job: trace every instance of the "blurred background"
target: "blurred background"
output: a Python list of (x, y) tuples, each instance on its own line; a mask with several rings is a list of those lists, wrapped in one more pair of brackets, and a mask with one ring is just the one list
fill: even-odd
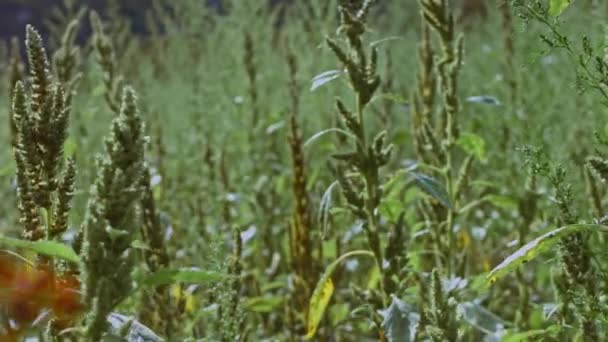
[[(72, 6), (76, 8), (83, 4), (92, 9), (101, 10), (110, 7), (118, 8), (121, 14), (131, 17), (132, 31), (144, 33), (145, 10), (151, 7), (152, 0), (67, 0), (0, 0), (0, 39), (16, 36), (23, 37), (25, 24), (32, 24), (41, 30), (44, 36), (48, 21), (52, 21), (56, 12), (63, 8)], [(487, 14), (487, 3), (482, 0), (454, 0), (455, 5), (460, 8), (461, 18), (483, 16)], [(199, 0), (211, 7), (216, 7), (221, 13), (222, 7), (222, 0)], [(290, 2), (294, 0), (265, 0), (271, 5), (282, 2)]]

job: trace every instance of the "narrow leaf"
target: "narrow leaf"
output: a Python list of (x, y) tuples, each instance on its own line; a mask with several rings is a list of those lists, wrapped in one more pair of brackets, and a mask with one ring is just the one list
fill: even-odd
[(51, 257), (66, 260), (71, 262), (78, 263), (80, 260), (78, 256), (73, 249), (65, 244), (54, 241), (30, 241), (7, 237), (0, 235), (0, 244), (7, 247), (27, 249), (28, 250)]
[(332, 192), (335, 186), (336, 186), (340, 183), (338, 181), (334, 181), (327, 189), (323, 195), (320, 202), (319, 216), (319, 220), (321, 224), (322, 235), (325, 236), (329, 222), (330, 211), (332, 204)]
[(336, 79), (341, 75), (341, 71), (339, 70), (329, 70), (315, 76), (312, 81), (312, 85), (310, 89), (310, 91), (314, 91), (320, 87)]
[(258, 297), (249, 298), (246, 302), (245, 307), (250, 311), (260, 313), (267, 313), (274, 312), (284, 304), (284, 298), (277, 296), (262, 296)]
[(305, 142), (304, 142), (303, 146), (306, 147), (321, 137), (329, 133), (333, 132), (340, 133), (350, 138), (356, 139), (356, 136), (349, 132), (338, 128), (330, 128), (316, 133)]
[(518, 205), (517, 199), (513, 196), (505, 195), (501, 195), (495, 194), (497, 195), (490, 195), (486, 196), (487, 200), (495, 206), (505, 209), (517, 209)]
[(501, 104), (500, 100), (493, 96), (485, 95), (480, 95), (478, 96), (471, 96), (467, 98), (466, 99), (467, 102), (480, 104), (484, 104), (496, 106), (500, 106)]
[(487, 275), (486, 279), (489, 284), (495, 283), (498, 279), (517, 268), (519, 266), (535, 258), (535, 257), (553, 246), (562, 238), (573, 233), (585, 230), (595, 230), (608, 231), (608, 226), (592, 224), (575, 224), (561, 227), (542, 235), (523, 246), (504, 260), (504, 261), (497, 266)]

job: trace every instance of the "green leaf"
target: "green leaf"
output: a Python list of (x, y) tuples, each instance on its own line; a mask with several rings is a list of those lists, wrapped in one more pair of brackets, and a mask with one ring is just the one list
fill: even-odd
[(371, 103), (372, 103), (378, 100), (386, 100), (391, 101), (398, 104), (408, 104), (408, 99), (407, 99), (401, 95), (400, 94), (387, 92), (388, 93), (382, 93), (374, 96), (370, 102)]
[(389, 342), (407, 342), (414, 341), (415, 333), (415, 326), (417, 323), (417, 314), (412, 306), (400, 300), (393, 295), (391, 305), (387, 309), (380, 311), (380, 315), (384, 318), (382, 323), (382, 327)]
[(563, 326), (555, 324), (545, 329), (537, 329), (531, 330), (524, 332), (511, 332), (507, 331), (502, 337), (501, 342), (525, 342), (535, 340), (530, 338), (535, 337), (545, 337), (553, 336), (562, 330), (563, 330)]
[(77, 149), (77, 144), (74, 138), (72, 137), (68, 137), (65, 141), (63, 147), (64, 152), (64, 156), (67, 158), (73, 157), (74, 156)]
[(410, 173), (413, 177), (414, 183), (416, 186), (446, 207), (453, 210), (454, 207), (444, 186), (435, 179), (431, 177), (421, 173), (412, 172)]
[(151, 250), (150, 246), (146, 243), (140, 240), (133, 240), (131, 243), (131, 248), (145, 250)]
[(485, 160), (485, 140), (478, 135), (471, 133), (462, 133), (457, 143), (460, 146), (468, 153), (476, 156), (478, 160)]
[(262, 296), (258, 297), (249, 298), (246, 302), (245, 307), (250, 311), (258, 313), (267, 313), (274, 312), (284, 304), (284, 298), (279, 296)]
[(11, 175), (12, 176), (15, 172), (15, 166), (12, 164), (10, 164), (1, 168), (0, 169), (0, 177), (3, 177)]
[(334, 291), (334, 286), (331, 277), (334, 271), (339, 264), (347, 258), (359, 255), (374, 257), (372, 252), (364, 250), (358, 250), (345, 253), (327, 267), (324, 273), (317, 283), (309, 303), (307, 331), (306, 339), (311, 339), (315, 336), (319, 323), (323, 317), (332, 295)]
[(400, 216), (404, 206), (402, 201), (398, 199), (383, 198), (378, 209), (381, 215), (386, 218), (390, 222), (396, 222), (399, 217)]
[(20, 248), (25, 249), (51, 257), (69, 261), (76, 263), (80, 261), (79, 257), (71, 247), (59, 242), (53, 241), (30, 241), (7, 237), (0, 235), (0, 245), (13, 248)]
[(339, 70), (329, 70), (315, 76), (312, 81), (312, 85), (310, 89), (310, 91), (314, 91), (320, 87), (336, 79), (341, 75), (341, 71)]
[(532, 330), (524, 332), (520, 332), (508, 333), (502, 336), (501, 342), (523, 342), (528, 341), (533, 337), (541, 336), (545, 335), (546, 331), (543, 329), (535, 329), (537, 330)]
[(540, 236), (522, 247), (508, 257), (491, 271), (487, 275), (486, 279), (489, 284), (495, 283), (498, 279), (517, 268), (519, 266), (531, 260), (541, 253), (545, 251), (553, 246), (564, 237), (573, 233), (585, 230), (597, 230), (608, 231), (608, 226), (592, 224), (575, 224), (561, 227)]
[(172, 284), (178, 282), (197, 284), (219, 281), (225, 278), (225, 274), (213, 271), (206, 271), (193, 268), (184, 268), (182, 269), (164, 269), (148, 275), (145, 275), (140, 281), (143, 285), (150, 286), (154, 286)]
[(570, 0), (550, 0), (549, 14), (553, 16), (558, 16), (569, 6), (572, 1)]
[(506, 195), (490, 195), (486, 196), (487, 200), (495, 206), (500, 208), (507, 209), (517, 209), (518, 207), (518, 203), (516, 198), (512, 196)]

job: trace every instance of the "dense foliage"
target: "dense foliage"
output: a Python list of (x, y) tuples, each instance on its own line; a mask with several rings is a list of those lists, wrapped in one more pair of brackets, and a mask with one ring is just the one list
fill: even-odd
[[(608, 29), (604, 20), (608, 7), (602, 1), (448, 1), (296, 0), (271, 6), (264, 1), (223, 1), (221, 7), (207, 7), (195, 0), (157, 1), (146, 12), (147, 34), (134, 33), (117, 0), (100, 13), (68, 0), (48, 17), (48, 38), (28, 24), (24, 42), (17, 39), (0, 45), (0, 113), (5, 123), (0, 135), (5, 147), (0, 152), (0, 340), (18, 341), (28, 336), (44, 341), (276, 341), (570, 341), (603, 341), (608, 334), (606, 203), (608, 171)], [(78, 38), (91, 31), (85, 42)]]

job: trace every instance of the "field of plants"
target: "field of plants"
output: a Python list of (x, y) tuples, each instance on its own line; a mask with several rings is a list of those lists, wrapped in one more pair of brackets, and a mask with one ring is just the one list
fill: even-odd
[(295, 0), (283, 2), (225, 0), (210, 6), (199, 0), (155, 0), (139, 10), (145, 13), (145, 34), (133, 28), (131, 16), (121, 9), (121, 1), (110, 0), (104, 10), (87, 10), (85, 1), (67, 0), (47, 14), (43, 26), (26, 25), (23, 36), (0, 44), (0, 194), (0, 341), (489, 341), (608, 341), (608, 35), (606, 2), (589, 0), (460, 0)]

